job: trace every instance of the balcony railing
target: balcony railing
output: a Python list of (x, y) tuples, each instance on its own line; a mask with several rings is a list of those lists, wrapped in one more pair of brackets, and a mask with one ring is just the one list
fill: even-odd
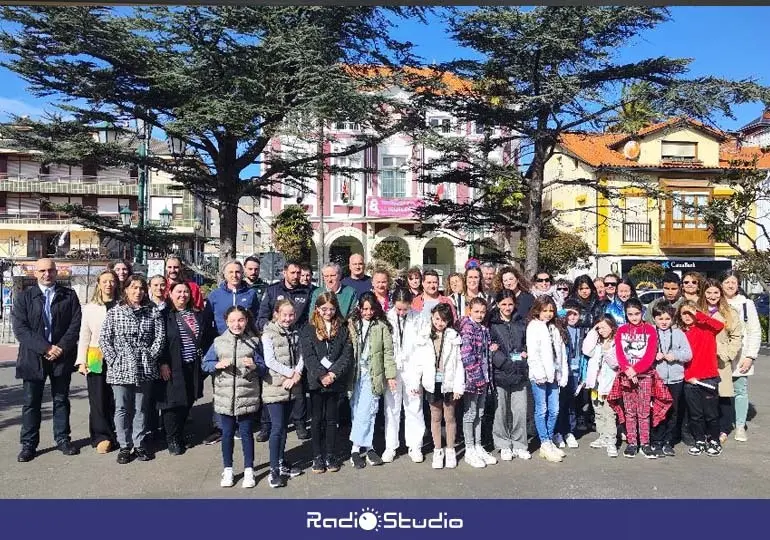
[(651, 221), (646, 222), (636, 223), (631, 223), (623, 222), (623, 243), (651, 243)]
[(80, 184), (123, 185), (138, 185), (138, 179), (124, 176), (110, 175), (54, 175), (48, 174), (24, 175), (9, 173), (0, 173), (0, 181), (17, 182), (22, 182), (33, 181), (45, 184), (45, 183), (62, 184), (67, 185)]

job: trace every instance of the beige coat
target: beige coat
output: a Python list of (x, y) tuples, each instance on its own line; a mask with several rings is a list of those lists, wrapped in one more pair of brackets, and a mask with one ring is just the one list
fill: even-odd
[(107, 314), (106, 306), (93, 303), (89, 303), (82, 307), (82, 314), (76, 360), (75, 365), (86, 364), (87, 354), (88, 347), (99, 347), (99, 340), (101, 329)]
[[(731, 307), (732, 319), (733, 323), (730, 327), (726, 326), (716, 337), (717, 341), (717, 350), (719, 373), (721, 380), (718, 389), (720, 397), (731, 397), (735, 395), (732, 379), (732, 374), (737, 364), (742, 347), (743, 337), (743, 327), (742, 318), (736, 310)], [(725, 320), (718, 311), (713, 317), (725, 323)]]

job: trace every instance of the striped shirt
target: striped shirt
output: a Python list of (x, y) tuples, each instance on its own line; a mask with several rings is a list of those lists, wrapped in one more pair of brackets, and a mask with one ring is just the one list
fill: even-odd
[(199, 329), (197, 321), (193, 312), (188, 310), (185, 310), (177, 312), (176, 319), (180, 334), (181, 344), (181, 357), (183, 363), (191, 363), (195, 361), (198, 354), (198, 348), (196, 342), (198, 337)]

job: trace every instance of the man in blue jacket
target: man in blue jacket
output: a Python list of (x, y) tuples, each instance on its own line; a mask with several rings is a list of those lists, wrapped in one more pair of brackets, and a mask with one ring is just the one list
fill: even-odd
[(35, 457), (39, 439), (43, 393), (46, 379), (50, 379), (53, 409), (53, 428), (56, 445), (62, 453), (69, 456), (78, 454), (79, 450), (70, 441), (70, 409), (69, 392), (71, 377), (75, 366), (81, 319), (80, 302), (72, 289), (56, 285), (57, 269), (54, 260), (45, 258), (37, 261), (35, 267), (37, 282), (16, 297), (12, 314), (13, 330), (19, 344), (16, 372), (16, 378), (23, 380), (23, 398), (21, 436), (22, 449), (17, 458), (18, 462), (29, 462)]
[(240, 305), (250, 311), (256, 323), (260, 310), (260, 298), (257, 290), (243, 280), (244, 270), (240, 262), (233, 261), (226, 264), (223, 271), (224, 280), (219, 287), (211, 291), (207, 297), (214, 314), (214, 319), (219, 335), (223, 334), (227, 329), (224, 316), (227, 310), (234, 305)]

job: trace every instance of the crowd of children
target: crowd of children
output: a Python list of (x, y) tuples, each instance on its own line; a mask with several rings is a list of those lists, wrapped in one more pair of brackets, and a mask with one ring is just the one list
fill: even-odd
[[(691, 455), (720, 456), (726, 436), (720, 426), (720, 401), (744, 345), (741, 317), (729, 304), (718, 280), (704, 280), (700, 301), (663, 299), (645, 307), (634, 295), (597, 305), (594, 281), (583, 275), (575, 282), (574, 296), (555, 300), (552, 293), (526, 297), (532, 307), (520, 312), (521, 291), (507, 286), (492, 297), (477, 295), (453, 306), (447, 297), (425, 303), (422, 313), (413, 309), (415, 297), (407, 287), (394, 290), (386, 313), (375, 293), (362, 293), (350, 319), (343, 318), (334, 292), (319, 294), (308, 324), (298, 333), (292, 332), (293, 306), (287, 299), (276, 303), (273, 321), (265, 327), (260, 341), (252, 330), (249, 312), (235, 305), (225, 313), (228, 332), (217, 338), (203, 361), (204, 370), (215, 374), (214, 405), (223, 418), (223, 486), (233, 486), (232, 457), (236, 427), (240, 430), (245, 462), (243, 487), (253, 487), (254, 445), (250, 433), (252, 415), (264, 401), (271, 417), (269, 486), (278, 487), (300, 472), (283, 461), (288, 415), (305, 369), (312, 412), (313, 473), (335, 472), (342, 466), (337, 450), (338, 407), (342, 393), (349, 397), (351, 412), (351, 465), (356, 469), (392, 462), (397, 454), (402, 409), (407, 456), (416, 463), (423, 462), (424, 403), (429, 410), (433, 469), (457, 467), (457, 428), (460, 424), (464, 441), (463, 462), (479, 469), (499, 462), (482, 444), (482, 426), (486, 409), (493, 408), (492, 441), (502, 461), (531, 458), (527, 433), (528, 403), (531, 398), (540, 456), (551, 463), (565, 460), (564, 447), (577, 448), (580, 433), (593, 423), (598, 436), (589, 445), (615, 458), (624, 439), (623, 457), (675, 457), (684, 419), (694, 441), (686, 451)], [(372, 445), (381, 396), (384, 404), (385, 449), (381, 457)]]

